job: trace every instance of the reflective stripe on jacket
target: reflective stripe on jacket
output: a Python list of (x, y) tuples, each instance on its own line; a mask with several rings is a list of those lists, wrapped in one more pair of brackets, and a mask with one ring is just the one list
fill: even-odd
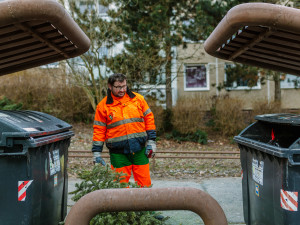
[(143, 96), (133, 92), (132, 98), (130, 98), (127, 92), (123, 98), (118, 98), (112, 95), (113, 101), (111, 104), (107, 104), (107, 96), (97, 105), (94, 122), (93, 145), (98, 147), (101, 152), (105, 141), (109, 151), (115, 153), (130, 153), (139, 151), (144, 147), (147, 139), (155, 140), (156, 136), (156, 128), (154, 122), (154, 116)]

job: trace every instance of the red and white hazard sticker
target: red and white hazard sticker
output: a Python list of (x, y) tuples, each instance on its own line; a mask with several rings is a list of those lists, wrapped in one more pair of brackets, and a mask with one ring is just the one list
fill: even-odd
[(284, 191), (282, 188), (280, 191), (280, 199), (281, 207), (286, 210), (291, 211), (298, 211), (298, 192)]
[(30, 180), (26, 181), (18, 181), (18, 201), (25, 201), (26, 197), (26, 191), (29, 186), (30, 186), (33, 181), (34, 180)]

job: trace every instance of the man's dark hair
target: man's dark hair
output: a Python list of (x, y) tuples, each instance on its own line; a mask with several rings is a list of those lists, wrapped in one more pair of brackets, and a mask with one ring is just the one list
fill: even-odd
[(126, 78), (126, 76), (124, 74), (118, 73), (116, 73), (114, 74), (110, 76), (109, 76), (108, 80), (108, 84), (113, 85), (115, 85), (113, 84), (117, 81), (122, 82), (127, 79)]

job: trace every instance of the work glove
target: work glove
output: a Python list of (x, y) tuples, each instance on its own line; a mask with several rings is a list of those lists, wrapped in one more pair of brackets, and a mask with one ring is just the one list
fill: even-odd
[(99, 164), (99, 163), (103, 165), (104, 167), (106, 164), (104, 160), (101, 156), (101, 153), (99, 152), (93, 152), (93, 163), (95, 164)]
[(145, 154), (147, 157), (148, 158), (153, 158), (155, 156), (156, 150), (156, 142), (152, 140), (148, 140), (147, 142)]

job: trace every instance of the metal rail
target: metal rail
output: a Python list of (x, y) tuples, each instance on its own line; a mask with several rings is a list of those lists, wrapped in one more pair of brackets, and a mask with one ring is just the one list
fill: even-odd
[[(163, 158), (169, 158), (188, 159), (240, 159), (240, 157), (235, 155), (240, 155), (240, 152), (236, 151), (185, 151), (161, 151), (157, 152), (155, 157), (156, 159)], [(90, 158), (92, 157), (92, 153), (90, 151), (78, 150), (69, 150), (70, 155), (67, 157), (72, 158)], [(105, 158), (109, 158), (108, 151), (104, 151), (102, 157)], [(173, 154), (171, 155), (162, 155), (164, 154)], [(228, 154), (232, 154), (229, 157)], [(188, 154), (188, 156), (186, 155), (184, 154)], [(201, 154), (200, 156), (198, 155)]]
[[(163, 153), (180, 154), (240, 154), (240, 152), (238, 151), (158, 151), (155, 153), (159, 154)], [(91, 154), (91, 151), (81, 150), (70, 150), (69, 153), (84, 153)], [(101, 153), (109, 153), (108, 151), (104, 151)]]
[(192, 188), (126, 188), (122, 189), (105, 189), (92, 192), (82, 197), (71, 209), (66, 219), (65, 225), (88, 225), (90, 220), (99, 213), (106, 212), (137, 211), (172, 210), (189, 210), (198, 214), (203, 220), (205, 225), (227, 225), (227, 219), (221, 207), (215, 199), (205, 192), (198, 189)]

